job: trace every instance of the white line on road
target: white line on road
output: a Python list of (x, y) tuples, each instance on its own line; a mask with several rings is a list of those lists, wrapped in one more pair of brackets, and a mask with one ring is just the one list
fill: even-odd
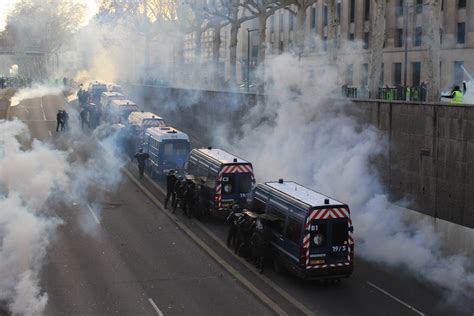
[(45, 121), (47, 120), (43, 104), (42, 99), (42, 97), (40, 97), (40, 104), (42, 111), (44, 121)]
[(87, 204), (87, 206), (90, 212), (93, 216), (95, 220), (99, 225), (100, 223), (100, 222), (98, 218), (89, 204)]
[(240, 281), (240, 282), (278, 315), (288, 315), (285, 311), (281, 309), (277, 303), (272, 300), (248, 280), (239, 272), (230, 265), (213, 250), (202, 240), (184, 224), (182, 223), (173, 215), (168, 210), (164, 209), (162, 202), (157, 199), (148, 189), (141, 184), (139, 180), (135, 177), (124, 167), (123, 171), (131, 181), (135, 183), (150, 200), (167, 216), (197, 244), (236, 279)]
[(152, 298), (148, 298), (148, 300), (149, 302), (157, 313), (158, 315), (163, 316), (163, 314), (155, 303)]
[(372, 287), (376, 289), (382, 293), (388, 296), (399, 303), (416, 313), (420, 315), (424, 316), (425, 314), (406, 303), (400, 299), (394, 296), (388, 292), (379, 287), (372, 283), (368, 281), (367, 280), (367, 284)]
[[(253, 271), (255, 275), (268, 285), (303, 312), (306, 315), (314, 315), (314, 312), (308, 309), (304, 304), (300, 302), (294, 297), (279, 286), (267, 277), (258, 273), (254, 267), (245, 260), (240, 257), (236, 255), (226, 246), (224, 242), (206, 227), (198, 221), (194, 222), (198, 226), (208, 235), (222, 247), (226, 250), (244, 265), (251, 271)], [(166, 193), (163, 188), (145, 174), (145, 178), (158, 190), (163, 194), (166, 195)]]
[(52, 134), (51, 130), (48, 130), (50, 136), (52, 137)]

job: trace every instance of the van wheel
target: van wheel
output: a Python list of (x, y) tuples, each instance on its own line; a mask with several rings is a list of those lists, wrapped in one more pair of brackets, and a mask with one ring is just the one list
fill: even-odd
[(281, 263), (278, 257), (279, 256), (275, 256), (272, 261), (273, 261), (273, 270), (277, 273), (281, 273), (283, 270), (282, 264)]

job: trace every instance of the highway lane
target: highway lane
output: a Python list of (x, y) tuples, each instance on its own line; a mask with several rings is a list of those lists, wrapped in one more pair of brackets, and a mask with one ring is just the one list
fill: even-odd
[[(149, 201), (135, 205), (132, 201), (147, 199), (133, 186), (125, 185), (126, 191), (119, 190), (119, 195), (110, 195), (106, 200), (102, 197), (98, 200), (91, 199), (93, 209), (103, 209), (97, 216), (101, 224), (96, 222), (89, 210), (75, 206), (65, 206), (64, 213), (74, 216), (66, 221), (75, 224), (59, 234), (70, 234), (70, 239), (57, 251), (55, 264), (49, 263), (45, 270), (44, 286), (51, 293), (48, 308), (52, 313), (67, 310), (73, 303), (78, 306), (74, 311), (85, 311), (81, 307), (92, 305), (92, 310), (108, 313), (115, 307), (123, 311), (138, 305), (146, 306), (147, 301), (145, 293), (151, 293), (160, 299), (158, 305), (170, 304), (170, 313), (187, 313), (186, 306), (194, 306), (192, 301), (186, 301), (183, 307), (179, 307), (179, 293), (182, 288), (192, 287), (192, 281), (177, 278), (175, 270), (184, 269), (177, 259), (163, 259), (169, 257), (158, 251), (154, 243), (147, 244), (148, 235), (161, 241), (159, 223), (165, 220), (160, 210)], [(264, 275), (285, 292), (299, 301), (315, 314), (360, 315), (418, 315), (422, 313), (432, 315), (472, 315), (472, 302), (447, 302), (447, 296), (437, 289), (420, 282), (402, 270), (388, 269), (356, 257), (356, 269), (352, 277), (335, 286), (303, 282), (285, 274), (279, 275), (268, 269)], [(278, 296), (254, 271), (249, 271), (230, 254), (218, 243), (224, 240), (227, 229), (220, 220), (210, 220), (204, 224), (178, 216), (178, 220), (186, 225), (210, 245), (234, 267), (267, 295), (278, 301)], [(137, 285), (128, 289), (132, 298), (118, 303), (111, 298), (127, 296), (123, 293), (102, 294), (109, 291), (103, 288), (103, 284), (113, 284), (121, 274), (125, 276), (122, 280), (136, 280), (128, 282)], [(45, 129), (50, 130), (51, 123), (36, 123), (43, 114), (37, 109), (34, 115), (27, 117), (35, 130), (42, 137), (53, 140)], [(57, 108), (63, 104), (60, 96), (57, 101), (53, 99), (46, 101), (45, 114), (47, 119), (54, 118)], [(199, 269), (190, 273), (200, 275), (193, 282), (209, 282), (209, 287), (214, 287), (217, 277), (212, 278)], [(64, 256), (67, 268), (59, 279), (54, 276)], [(143, 181), (158, 199), (163, 200), (163, 194), (150, 183)], [(82, 279), (86, 280), (82, 286), (83, 290), (78, 289), (62, 294), (63, 289), (72, 289), (77, 282)], [(164, 265), (169, 273), (153, 270), (156, 263)], [(186, 254), (172, 247), (164, 247), (170, 253)], [(98, 229), (86, 232), (78, 226), (94, 227), (94, 222)], [(108, 260), (96, 260), (106, 248)], [(127, 197), (131, 207), (123, 206), (121, 197)], [(111, 266), (115, 272), (103, 271), (99, 266)], [(193, 242), (183, 249), (200, 249)], [(174, 225), (177, 234), (182, 237), (184, 233)], [(165, 283), (171, 284), (168, 292), (163, 289)], [(225, 300), (226, 304), (238, 304), (231, 300)], [(90, 245), (92, 258), (87, 257)], [(295, 307), (284, 306), (287, 311)], [(86, 265), (90, 260), (96, 265)], [(207, 305), (219, 303), (206, 301)], [(164, 238), (169, 243), (171, 239)], [(221, 271), (225, 276), (227, 271)], [(188, 292), (183, 297), (190, 296)], [(216, 242), (210, 235), (215, 236)]]
[[(110, 313), (125, 315), (187, 314), (270, 315), (274, 312), (254, 296), (223, 268), (176, 227), (174, 223), (156, 208), (128, 178), (124, 178), (117, 191), (94, 189), (86, 201), (55, 202), (51, 205), (54, 212), (65, 221), (59, 229), (47, 257), (47, 261), (41, 275), (41, 287), (50, 295), (46, 311), (47, 315), (67, 314), (101, 315)], [(19, 117), (30, 127), (33, 136), (54, 144), (63, 144), (63, 134), (55, 135), (55, 113), (63, 104), (61, 95), (23, 101), (11, 110), (11, 115)]]

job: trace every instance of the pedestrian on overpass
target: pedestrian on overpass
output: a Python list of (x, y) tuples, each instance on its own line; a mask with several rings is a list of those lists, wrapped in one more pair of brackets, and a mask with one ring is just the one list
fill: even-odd
[(57, 123), (56, 132), (58, 132), (61, 127), (61, 131), (65, 130), (64, 129), (64, 116), (62, 110), (58, 110), (57, 117), (56, 115)]
[(176, 196), (175, 191), (175, 187), (177, 180), (177, 178), (175, 174), (175, 170), (171, 170), (168, 172), (167, 179), (167, 191), (164, 205), (167, 209), (167, 205), (170, 198), (171, 196), (171, 205), (174, 205), (175, 203)]
[(458, 85), (455, 85), (450, 95), (444, 97), (452, 99), (451, 102), (453, 104), (462, 104), (463, 102), (463, 93)]
[(144, 170), (145, 168), (146, 162), (150, 157), (148, 153), (143, 152), (143, 150), (141, 147), (137, 153), (136, 153), (134, 157), (136, 158), (138, 163), (139, 175), (140, 179), (142, 179), (144, 174)]

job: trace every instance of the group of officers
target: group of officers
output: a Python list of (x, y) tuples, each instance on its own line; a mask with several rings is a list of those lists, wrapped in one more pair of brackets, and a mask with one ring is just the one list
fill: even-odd
[[(262, 274), (264, 271), (264, 264), (268, 255), (269, 236), (268, 223), (263, 215), (259, 215), (241, 207), (238, 203), (234, 203), (231, 207), (230, 212), (227, 218), (227, 223), (230, 225), (227, 238), (227, 246), (232, 249), (238, 255), (244, 257), (255, 264)], [(167, 193), (165, 198), (164, 207), (168, 209), (168, 204), (171, 200), (172, 211), (174, 214), (179, 207), (183, 211), (183, 215), (190, 218), (194, 217), (200, 219), (209, 216), (209, 195), (201, 179), (197, 179), (192, 176), (178, 176), (176, 171), (171, 170), (166, 177)]]
[(89, 102), (91, 98), (90, 94), (87, 90), (83, 89), (83, 85), (81, 84), (77, 94), (78, 99), (80, 107), (80, 116), (81, 126), (82, 130), (89, 129), (95, 129), (100, 123), (102, 115), (102, 111), (101, 106)]

